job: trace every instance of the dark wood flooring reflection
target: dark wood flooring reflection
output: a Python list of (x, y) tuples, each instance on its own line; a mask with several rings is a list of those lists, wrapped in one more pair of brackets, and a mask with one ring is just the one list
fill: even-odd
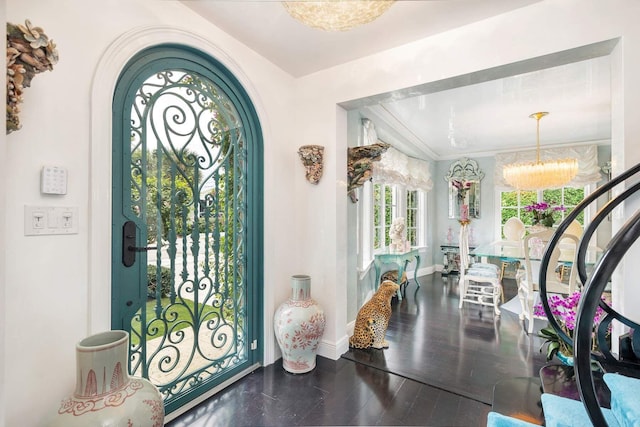
[[(488, 404), (492, 402), (494, 384), (504, 378), (537, 376), (540, 369), (545, 362), (543, 355), (536, 351), (540, 342), (537, 336), (526, 336), (515, 313), (504, 310), (501, 316), (494, 316), (492, 307), (467, 304), (459, 310), (457, 276), (441, 279), (438, 274), (422, 278), (423, 285), (418, 289), (414, 283), (410, 284), (405, 298), (395, 306), (386, 335), (391, 347), (383, 351), (350, 349), (343, 357), (372, 366)], [(516, 296), (515, 280), (505, 279), (505, 301)], [(515, 307), (519, 307), (519, 301), (515, 300)]]
[[(539, 337), (525, 335), (515, 314), (505, 311), (495, 320), (490, 308), (479, 309), (476, 305), (459, 311), (456, 277), (443, 278), (437, 273), (419, 278), (421, 287), (411, 283), (402, 302), (394, 301), (393, 312), (387, 335), (390, 349), (365, 351), (350, 360), (344, 358), (334, 361), (319, 357), (317, 368), (308, 374), (292, 375), (282, 369), (281, 361), (255, 371), (202, 404), (167, 424), (171, 427), (257, 426), (386, 425), (485, 427), (494, 384), (502, 379), (536, 376), (545, 359), (538, 351)], [(515, 295), (515, 283), (505, 280), (505, 291), (507, 300)]]

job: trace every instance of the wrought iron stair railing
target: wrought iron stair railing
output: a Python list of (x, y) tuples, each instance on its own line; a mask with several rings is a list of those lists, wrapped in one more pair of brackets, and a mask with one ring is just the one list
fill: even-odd
[[(632, 182), (640, 172), (639, 163), (600, 187), (586, 198), (573, 210), (569, 213), (558, 227), (548, 245), (542, 258), (539, 279), (541, 301), (550, 325), (565, 342), (573, 347), (576, 378), (581, 399), (594, 426), (607, 426), (596, 395), (591, 361), (596, 361), (608, 372), (633, 372), (640, 375), (640, 325), (634, 322), (600, 299), (615, 270), (627, 252), (640, 236), (640, 209), (636, 212), (615, 234), (607, 245), (590, 275), (588, 277), (586, 259), (589, 242), (599, 226), (613, 210), (640, 190), (640, 182)], [(576, 258), (579, 280), (582, 285), (582, 291), (573, 339), (564, 331), (551, 313), (546, 291), (547, 268), (554, 247), (559, 244), (563, 234), (574, 220), (590, 205), (622, 183), (627, 184), (627, 188), (618, 195), (610, 200), (600, 209), (584, 232), (579, 245)], [(633, 332), (630, 336), (632, 353), (629, 359), (613, 354), (607, 336), (611, 323), (615, 320), (625, 325)], [(606, 313), (597, 327), (596, 336), (598, 350), (592, 350), (592, 340), (594, 328), (594, 316), (599, 305)], [(633, 286), (633, 283), (625, 283), (625, 286)]]

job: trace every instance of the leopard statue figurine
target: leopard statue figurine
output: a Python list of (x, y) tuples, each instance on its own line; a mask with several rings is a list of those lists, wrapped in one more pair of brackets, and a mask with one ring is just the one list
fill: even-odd
[(385, 338), (388, 323), (392, 313), (391, 303), (392, 297), (396, 294), (399, 289), (399, 285), (391, 281), (387, 280), (381, 284), (379, 288), (369, 301), (364, 304), (359, 311), (355, 323), (354, 332), (349, 341), (350, 347), (361, 349), (367, 349), (371, 347), (378, 349), (388, 348), (389, 346)]

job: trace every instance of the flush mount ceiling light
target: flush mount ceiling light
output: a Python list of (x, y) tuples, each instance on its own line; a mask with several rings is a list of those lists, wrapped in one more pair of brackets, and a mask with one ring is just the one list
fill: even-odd
[(303, 0), (301, 1), (286, 1), (282, 2), (283, 6), (292, 17), (310, 27), (327, 31), (345, 31), (350, 29), (373, 21), (379, 17), (391, 7), (395, 0), (339, 0), (309, 1)]
[(503, 171), (503, 177), (508, 184), (519, 190), (534, 190), (560, 187), (566, 184), (576, 176), (578, 169), (578, 164), (576, 159), (570, 158), (558, 160), (549, 160), (542, 162), (540, 160), (540, 119), (550, 113), (547, 112), (537, 112), (528, 117), (536, 119), (537, 125), (537, 133), (536, 162), (518, 163), (505, 165)]

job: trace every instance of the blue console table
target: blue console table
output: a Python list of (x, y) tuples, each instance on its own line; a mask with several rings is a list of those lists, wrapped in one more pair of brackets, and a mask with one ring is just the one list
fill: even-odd
[[(406, 252), (395, 252), (389, 251), (378, 253), (374, 255), (374, 264), (376, 275), (375, 289), (377, 290), (380, 284), (381, 268), (383, 264), (394, 264), (398, 266), (398, 280), (401, 280), (403, 274), (407, 266), (407, 264), (415, 258), (416, 262), (416, 266), (414, 272), (414, 280), (417, 286), (420, 286), (417, 278), (417, 274), (420, 262), (419, 249), (413, 249)], [(402, 289), (398, 289), (398, 296), (399, 300), (402, 300)], [(408, 284), (408, 280), (405, 286), (405, 291)]]

